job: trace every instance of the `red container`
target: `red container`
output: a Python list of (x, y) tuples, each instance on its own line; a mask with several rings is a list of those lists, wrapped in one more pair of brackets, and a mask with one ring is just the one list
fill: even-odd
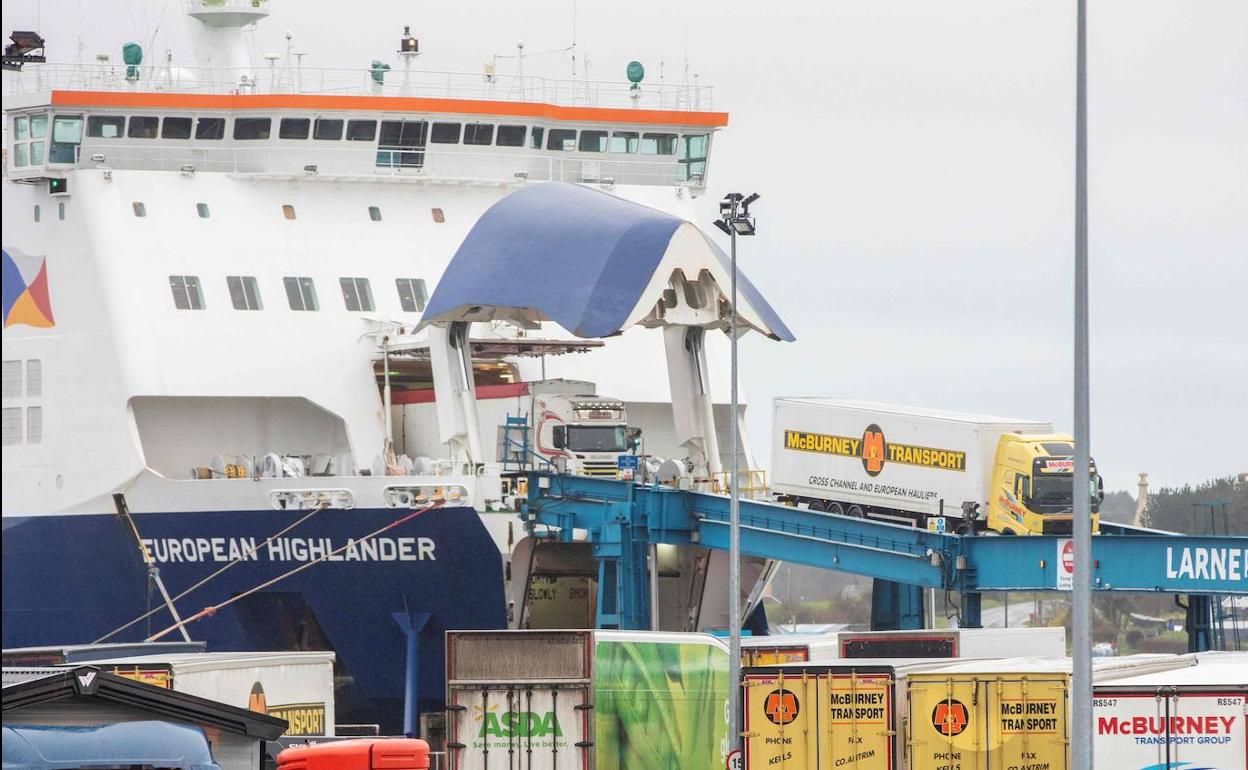
[(406, 738), (365, 738), (293, 747), (281, 751), (277, 757), (277, 770), (427, 770), (430, 766), (430, 748), (425, 740)]

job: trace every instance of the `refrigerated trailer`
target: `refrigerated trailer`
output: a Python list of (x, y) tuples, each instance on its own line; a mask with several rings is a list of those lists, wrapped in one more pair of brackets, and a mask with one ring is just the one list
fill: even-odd
[(680, 768), (684, 770), (717, 770), (724, 766), (727, 745), (728, 648), (723, 641), (707, 634), (615, 631), (449, 631), (446, 643), (448, 753), (452, 770), (516, 770), (541, 767), (550, 770), (618, 770), (622, 768)]
[(1094, 763), (1099, 770), (1150, 770), (1156, 768), (1209, 768), (1219, 770), (1246, 770), (1248, 760), (1248, 652), (1194, 655), (1194, 665), (1098, 683), (1094, 689)]
[(845, 631), (816, 634), (749, 636), (742, 638), (742, 666), (755, 666), (843, 659), (900, 658), (961, 658), (1038, 656), (1043, 657), (1061, 657), (1065, 655), (1065, 628), (1059, 627), (992, 629), (942, 629), (883, 631)]
[[(963, 531), (980, 526), (1005, 534), (1069, 534), (1072, 530), (1073, 438), (1054, 432), (1051, 423), (857, 401), (816, 398), (776, 398), (774, 406), (771, 488), (783, 501), (806, 505), (812, 509), (915, 526)], [(1104, 494), (1093, 462), (1079, 488), (1092, 495), (1094, 515)]]
[(158, 686), (285, 719), (289, 724), (286, 736), (333, 736), (335, 720), (334, 671), (335, 653), (331, 651), (275, 651), (271, 652), (211, 652), (141, 655), (93, 660), (91, 664), (111, 673)]

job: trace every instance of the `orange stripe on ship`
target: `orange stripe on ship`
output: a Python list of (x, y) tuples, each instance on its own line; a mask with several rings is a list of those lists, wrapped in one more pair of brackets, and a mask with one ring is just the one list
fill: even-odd
[(372, 96), (336, 96), (293, 94), (244, 94), (236, 95), (133, 92), (59, 91), (52, 91), (51, 102), (54, 107), (105, 107), (232, 110), (294, 110), (441, 113), (505, 116), (604, 123), (627, 123), (684, 126), (722, 127), (728, 124), (728, 112), (678, 111), (592, 107), (572, 107), (539, 103), (416, 97)]

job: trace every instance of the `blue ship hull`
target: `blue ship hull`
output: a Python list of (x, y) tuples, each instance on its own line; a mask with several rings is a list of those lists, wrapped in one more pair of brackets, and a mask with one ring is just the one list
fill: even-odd
[[(174, 596), (236, 558), (232, 568), (176, 603), (183, 619), (354, 541), (332, 560), (318, 563), (188, 625), (190, 636), (214, 651), (331, 649), (337, 652), (337, 722), (377, 723), (391, 735), (401, 729), (405, 675), (405, 635), (399, 621), (406, 616), (425, 622), (420, 634), (419, 711), (441, 710), (444, 696), (444, 631), (451, 629), (504, 628), (506, 616), (501, 556), (476, 512), (470, 508), (431, 509), (367, 542), (360, 539), (408, 513), (392, 509), (323, 510), (266, 547), (264, 541), (305, 515), (306, 511), (171, 512), (135, 514), (134, 519), (169, 593)], [(131, 532), (117, 515), (10, 517), (3, 518), (3, 647), (89, 643), (162, 603)], [(163, 609), (108, 641), (139, 641), (173, 623), (169, 611)], [(181, 639), (176, 631), (163, 640)]]

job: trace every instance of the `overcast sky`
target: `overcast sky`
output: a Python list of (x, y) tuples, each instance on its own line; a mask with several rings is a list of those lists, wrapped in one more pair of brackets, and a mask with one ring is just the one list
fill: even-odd
[[(1048, 420), (1071, 430), (1072, 228), (1074, 1), (821, 0), (817, 2), (740, 3), (637, 0), (628, 4), (582, 2), (577, 9), (577, 40), (594, 79), (623, 81), (628, 60), (642, 60), (651, 79), (681, 80), (685, 65), (715, 89), (715, 107), (730, 112), (730, 126), (714, 140), (705, 216), (713, 216), (713, 200), (728, 190), (758, 191), (759, 237), (742, 243), (742, 266), (800, 338), (792, 345), (752, 339), (743, 345), (743, 385), (752, 402), (752, 443), (765, 453), (772, 395), (834, 395)], [(1092, 318), (1092, 449), (1111, 489), (1134, 488), (1137, 471), (1148, 471), (1155, 483), (1177, 483), (1248, 471), (1248, 6), (1245, 0), (1090, 0), (1090, 231)], [(277, 0), (256, 36), (263, 51), (283, 51), (282, 33), (290, 29), (307, 66), (361, 66), (392, 57), (404, 23), (421, 39), (422, 68), (478, 72), (491, 53), (510, 53), (519, 39), (532, 51), (561, 48), (572, 40), (572, 3), (440, 2)], [(51, 58), (72, 61), (80, 35), (87, 59), (137, 39), (154, 55), (169, 47), (176, 62), (191, 63), (181, 0), (5, 0), (2, 30), (38, 28), (49, 41)], [(554, 55), (527, 61), (529, 74), (565, 75), (569, 63)]]

